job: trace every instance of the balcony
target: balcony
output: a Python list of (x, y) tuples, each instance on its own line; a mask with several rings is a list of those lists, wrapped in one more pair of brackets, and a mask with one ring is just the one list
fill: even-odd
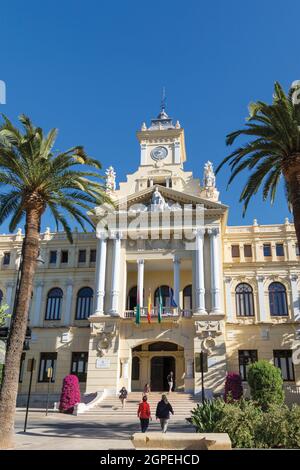
[[(163, 307), (162, 312), (162, 319), (172, 319), (176, 320), (181, 317), (188, 318), (192, 316), (192, 311), (186, 309), (182, 310), (177, 307)], [(148, 311), (148, 307), (140, 307), (140, 317), (142, 322), (145, 318), (147, 321)], [(136, 309), (132, 310), (126, 310), (124, 313), (124, 318), (135, 318)], [(153, 307), (151, 311), (151, 319), (158, 319), (158, 307)]]

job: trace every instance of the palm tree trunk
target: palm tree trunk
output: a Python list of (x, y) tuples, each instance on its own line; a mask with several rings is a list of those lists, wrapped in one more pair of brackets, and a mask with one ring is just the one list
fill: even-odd
[(7, 349), (3, 379), (0, 397), (0, 450), (14, 447), (14, 424), (18, 385), (20, 362), (25, 338), (28, 319), (29, 306), (33, 287), (33, 280), (36, 268), (36, 262), (39, 250), (39, 230), (40, 226), (41, 212), (38, 208), (26, 210), (26, 216), (25, 235), (22, 250), (22, 262), (20, 282), (18, 296), (16, 300), (14, 316), (12, 319)]
[(289, 195), (290, 200), (292, 204), (292, 209), (297, 240), (300, 249), (300, 165), (298, 164), (290, 168), (289, 171), (285, 171), (284, 174), (287, 183)]

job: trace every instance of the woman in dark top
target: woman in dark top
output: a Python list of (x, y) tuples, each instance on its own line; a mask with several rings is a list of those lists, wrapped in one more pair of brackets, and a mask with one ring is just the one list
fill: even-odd
[(168, 422), (170, 418), (170, 414), (171, 412), (174, 416), (174, 411), (165, 394), (163, 394), (162, 397), (161, 401), (158, 402), (156, 410), (156, 419), (159, 419), (160, 421), (161, 428), (163, 433), (166, 433), (168, 425)]

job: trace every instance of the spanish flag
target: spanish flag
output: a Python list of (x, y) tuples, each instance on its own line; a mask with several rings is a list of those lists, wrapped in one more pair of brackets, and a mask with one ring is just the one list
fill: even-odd
[(151, 290), (149, 290), (148, 303), (147, 315), (148, 323), (151, 323), (151, 317), (152, 307), (151, 294)]

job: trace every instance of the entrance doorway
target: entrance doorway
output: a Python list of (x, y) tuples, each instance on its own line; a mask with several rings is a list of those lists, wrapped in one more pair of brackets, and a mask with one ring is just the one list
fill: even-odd
[(174, 375), (174, 383), (176, 387), (175, 366), (175, 358), (171, 356), (156, 356), (151, 359), (151, 391), (168, 391), (169, 389), (167, 379), (168, 374), (172, 371)]

